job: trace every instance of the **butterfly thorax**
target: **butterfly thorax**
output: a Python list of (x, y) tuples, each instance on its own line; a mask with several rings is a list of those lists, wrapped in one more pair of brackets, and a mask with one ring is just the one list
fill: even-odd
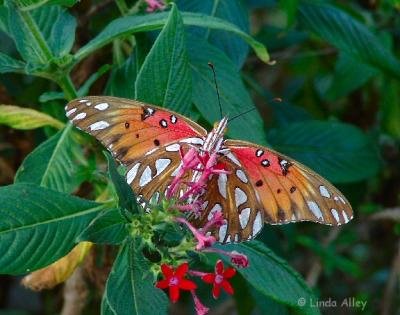
[(227, 125), (228, 120), (225, 116), (222, 120), (216, 123), (212, 131), (209, 132), (207, 136), (201, 149), (201, 151), (211, 153), (218, 153), (221, 149), (223, 141), (223, 137), (225, 133)]

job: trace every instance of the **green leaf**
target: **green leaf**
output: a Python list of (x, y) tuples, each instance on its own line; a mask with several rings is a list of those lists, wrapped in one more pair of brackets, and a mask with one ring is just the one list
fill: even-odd
[(294, 123), (278, 129), (271, 131), (268, 136), (269, 143), (278, 151), (308, 166), (324, 177), (333, 182), (339, 183), (354, 182), (371, 177), (377, 173), (381, 165), (381, 159), (375, 146), (371, 140), (360, 130), (354, 126), (338, 122), (310, 121), (303, 121), (305, 122)]
[(7, 55), (0, 52), (0, 73), (6, 73), (13, 72), (20, 73), (24, 73), (25, 65), (25, 63), (21, 61), (12, 58)]
[(184, 114), (187, 114), (191, 104), (191, 95), (192, 89), (190, 69), (187, 56), (184, 26), (180, 15), (174, 4), (166, 24), (156, 40), (145, 60), (139, 72), (135, 83), (136, 99), (149, 103), (165, 107)]
[[(220, 119), (220, 114), (217, 96), (212, 72), (208, 65), (208, 63), (211, 59), (215, 67), (223, 114), (232, 117), (255, 107), (242, 81), (239, 73), (232, 61), (220, 50), (203, 40), (199, 39), (197, 40), (191, 40), (188, 45), (189, 59), (192, 70), (193, 98), (193, 102), (199, 111), (211, 125), (216, 121)], [(262, 120), (257, 111), (252, 111), (230, 122), (228, 130), (228, 137), (236, 138), (264, 144), (266, 143), (265, 133)]]
[(256, 290), (252, 290), (251, 295), (257, 303), (257, 307), (260, 312), (252, 315), (256, 315), (269, 314), (278, 315), (289, 315), (288, 307), (284, 305), (280, 304), (276, 302), (270, 298), (265, 297), (263, 294)]
[[(50, 35), (46, 36), (53, 54), (58, 57), (64, 56), (70, 52), (74, 43), (75, 39), (75, 32), (77, 25), (75, 17), (68, 13), (68, 11), (57, 6), (51, 7), (51, 12), (41, 14), (40, 17), (44, 15), (48, 17), (50, 13), (54, 18), (54, 23), (51, 27), (51, 31)], [(46, 22), (46, 26), (49, 26)]]
[(14, 0), (14, 1), (20, 9), (25, 10), (32, 10), (44, 5), (59, 5), (68, 6), (72, 6), (79, 0)]
[(126, 221), (121, 215), (119, 209), (112, 209), (98, 215), (82, 233), (77, 240), (80, 241), (89, 241), (93, 242), (97, 244), (108, 244), (117, 245), (123, 242), (127, 235), (127, 231), (125, 227)]
[(391, 75), (400, 78), (400, 63), (389, 49), (385, 47), (376, 35), (371, 32), (365, 25), (357, 21), (351, 16), (343, 11), (328, 4), (309, 2), (300, 5), (300, 14), (302, 22), (312, 31), (317, 34), (326, 41), (337, 47), (342, 51), (360, 62), (365, 63), (382, 70)]
[[(240, 0), (204, 0), (200, 1), (184, 0), (178, 0), (176, 2), (180, 11), (186, 11), (205, 14), (211, 16), (220, 18), (235, 25), (243, 31), (247, 33), (249, 32), (249, 26), (248, 13), (246, 8)], [(196, 35), (206, 40), (223, 51), (233, 62), (239, 68), (243, 65), (248, 53), (248, 46), (245, 41), (225, 31), (205, 29), (199, 29), (197, 28), (191, 31)]]
[(63, 92), (50, 91), (48, 92), (44, 92), (44, 93), (40, 95), (39, 100), (42, 104), (43, 103), (55, 100), (65, 100), (65, 96)]
[[(297, 309), (302, 313), (307, 314), (319, 314), (318, 307), (312, 307), (309, 303), (313, 298), (313, 294), (311, 290), (306, 284), (299, 274), (292, 269), (286, 262), (277, 256), (260, 242), (255, 241), (245, 243), (228, 245), (224, 245), (224, 250), (230, 251), (235, 250), (247, 256), (249, 260), (249, 267), (238, 269), (239, 273), (246, 279), (248, 283), (264, 296), (269, 298), (281, 304), (284, 304)], [(298, 304), (298, 300), (303, 297), (307, 303), (302, 308)], [(230, 260), (225, 256), (220, 257), (227, 262)]]
[(119, 174), (115, 164), (114, 160), (108, 152), (104, 152), (107, 159), (108, 164), (108, 168), (110, 176), (119, 199), (118, 203), (120, 208), (128, 210), (133, 213), (138, 213), (138, 207), (135, 196), (131, 187), (127, 183), (124, 177)]
[(264, 98), (264, 100), (271, 109), (272, 113), (272, 125), (276, 127), (284, 126), (290, 123), (307, 120), (312, 120), (312, 115), (303, 108), (286, 101), (282, 101), (278, 102), (274, 101), (274, 95), (262, 87), (258, 82), (248, 75), (243, 75), (243, 80), (244, 78), (246, 84), (250, 86), (254, 91)]
[(153, 281), (153, 276), (151, 272), (149, 263), (144, 257), (140, 248), (142, 242), (137, 238), (133, 239), (127, 238), (122, 246), (114, 264), (106, 284), (102, 305), (102, 314), (129, 315), (140, 315), (144, 314), (167, 315), (168, 299), (162, 290), (155, 288)]
[(76, 238), (90, 222), (100, 211), (102, 206), (97, 203), (68, 195), (34, 185), (24, 183), (1, 187), (0, 188), (0, 274), (19, 274), (35, 270), (48, 265), (64, 256), (74, 247)]
[(8, 22), (10, 35), (14, 40), (18, 51), (23, 59), (33, 64), (37, 64), (46, 65), (50, 63), (54, 57), (59, 58), (66, 55), (72, 47), (75, 37), (76, 21), (74, 17), (69, 14), (66, 10), (58, 6), (44, 6), (32, 11), (24, 11), (20, 10), (8, 0)]
[(15, 129), (24, 130), (29, 130), (39, 128), (45, 126), (50, 126), (59, 129), (63, 128), (65, 124), (58, 120), (48, 115), (30, 108), (25, 108), (17, 106), (11, 105), (0, 105), (0, 125), (3, 124)]
[[(87, 44), (85, 46), (81, 47), (75, 55), (75, 63), (91, 54), (98, 49), (118, 38), (128, 35), (132, 33), (157, 30), (162, 28), (166, 22), (169, 14), (166, 11), (161, 13), (155, 13), (148, 15), (141, 16), (137, 15), (123, 17), (115, 20), (105, 27), (105, 29)], [(270, 60), (266, 47), (244, 32), (234, 25), (221, 19), (200, 14), (185, 12), (182, 15), (184, 24), (188, 26), (196, 26), (226, 31), (238, 36), (247, 42), (254, 50), (257, 55), (262, 61), (267, 62)]]
[(20, 183), (24, 182), (38, 185), (62, 192), (68, 193), (73, 191), (81, 183), (83, 179), (79, 172), (81, 168), (79, 161), (83, 160), (81, 149), (73, 138), (73, 133), (72, 124), (68, 126), (41, 144), (32, 152), (27, 156), (18, 170), (16, 175), (15, 182)]
[(135, 55), (131, 54), (119, 67), (114, 67), (108, 80), (105, 93), (108, 95), (133, 99), (135, 98), (135, 83), (137, 71), (135, 59)]
[(337, 61), (334, 75), (332, 79), (332, 82), (327, 91), (325, 97), (329, 100), (336, 100), (347, 95), (351, 92), (359, 88), (365, 84), (380, 72), (375, 68), (363, 63), (361, 63), (345, 54), (346, 53), (341, 53)]
[(323, 261), (324, 271), (333, 272), (337, 269), (350, 274), (354, 277), (359, 277), (363, 274), (361, 270), (357, 263), (337, 254), (335, 250), (332, 246), (327, 247), (323, 246), (320, 242), (313, 238), (302, 235), (298, 235), (296, 238), (297, 242), (320, 256)]
[(81, 97), (88, 95), (91, 87), (95, 82), (105, 74), (112, 69), (112, 66), (111, 66), (107, 64), (100, 67), (99, 70), (92, 74), (82, 85), (78, 91), (78, 96)]

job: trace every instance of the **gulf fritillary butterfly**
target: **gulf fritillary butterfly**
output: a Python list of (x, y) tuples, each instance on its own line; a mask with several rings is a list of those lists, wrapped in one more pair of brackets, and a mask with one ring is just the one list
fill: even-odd
[[(330, 225), (340, 225), (349, 222), (353, 216), (352, 207), (346, 199), (333, 185), (305, 166), (273, 150), (248, 142), (223, 138), (228, 119), (223, 118), (210, 133), (188, 118), (171, 111), (156, 106), (122, 98), (93, 96), (71, 101), (66, 107), (66, 114), (73, 124), (82, 130), (96, 137), (112, 154), (119, 161), (127, 167), (126, 181), (137, 194), (148, 200), (157, 200), (165, 194), (180, 166), (181, 161), (180, 150), (186, 152), (193, 146), (204, 152), (218, 153), (218, 162), (223, 163), (229, 174), (214, 175), (210, 178), (203, 200), (201, 217), (191, 219), (194, 225), (201, 227), (212, 218), (214, 212), (222, 210), (226, 223), (213, 232), (220, 243), (237, 242), (254, 238), (261, 230), (264, 222), (271, 224), (283, 224), (292, 222), (309, 221)], [(192, 178), (194, 171), (188, 171), (187, 178)], [(183, 186), (181, 190), (189, 188)]]

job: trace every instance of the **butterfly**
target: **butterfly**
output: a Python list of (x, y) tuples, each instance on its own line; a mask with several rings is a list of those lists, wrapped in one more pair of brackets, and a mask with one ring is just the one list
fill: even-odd
[[(269, 148), (245, 141), (224, 139), (228, 119), (224, 118), (215, 125), (212, 131), (208, 132), (202, 127), (188, 118), (163, 108), (133, 100), (101, 96), (92, 96), (69, 102), (66, 107), (66, 115), (75, 126), (97, 138), (112, 154), (114, 158), (127, 167), (126, 180), (136, 194), (146, 200), (161, 201), (181, 165), (181, 153), (195, 147), (198, 151), (218, 154), (218, 163), (222, 163), (227, 172), (211, 176), (204, 193), (201, 215), (191, 217), (192, 223), (200, 228), (208, 222), (216, 211), (222, 211), (226, 223), (212, 232), (220, 243), (238, 242), (254, 238), (262, 229), (264, 222), (270, 224), (284, 224), (292, 222), (309, 221), (330, 225), (340, 225), (349, 222), (353, 217), (351, 205), (337, 188), (307, 167), (292, 159)], [(194, 171), (188, 169), (187, 179), (192, 178)]]

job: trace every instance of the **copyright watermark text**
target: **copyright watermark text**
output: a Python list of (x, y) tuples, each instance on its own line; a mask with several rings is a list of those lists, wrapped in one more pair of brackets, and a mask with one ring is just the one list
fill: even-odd
[(298, 306), (302, 307), (307, 305), (312, 307), (323, 308), (354, 308), (361, 309), (361, 311), (365, 311), (364, 310), (367, 305), (367, 301), (365, 300), (358, 299), (354, 297), (347, 297), (342, 300), (337, 300), (330, 298), (323, 300), (319, 300), (311, 298), (307, 299), (303, 297), (300, 297), (297, 302)]

